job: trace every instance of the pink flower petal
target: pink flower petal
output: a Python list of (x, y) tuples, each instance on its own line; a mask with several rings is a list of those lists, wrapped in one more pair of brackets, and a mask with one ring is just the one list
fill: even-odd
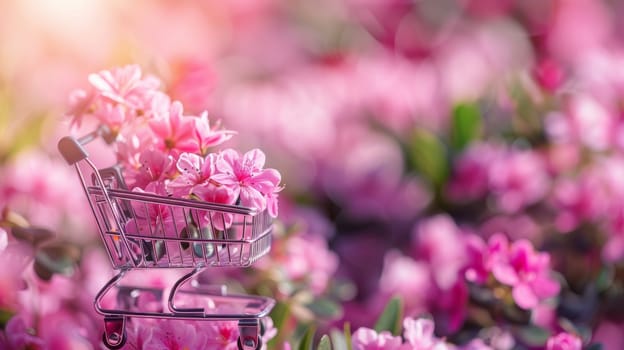
[(105, 77), (112, 79), (109, 72), (103, 72), (99, 74), (91, 74), (88, 76), (88, 80), (91, 85), (96, 89), (100, 91), (107, 91), (111, 90), (111, 86)]
[(247, 152), (243, 157), (243, 164), (246, 166), (250, 165), (253, 166), (253, 169), (262, 169), (264, 166), (266, 159), (265, 153), (261, 151), (262, 150), (256, 148)]
[(512, 291), (512, 295), (516, 303), (520, 308), (525, 309), (529, 309), (535, 307), (538, 303), (538, 299), (534, 292), (528, 285), (524, 284), (518, 284), (513, 287)]
[(219, 158), (216, 164), (217, 169), (221, 172), (231, 174), (229, 175), (234, 175), (235, 171), (234, 166), (238, 161), (240, 157), (239, 153), (233, 149), (225, 149), (219, 153)]
[(275, 169), (270, 168), (263, 170), (258, 174), (253, 177), (253, 181), (256, 186), (260, 186), (259, 190), (265, 192), (269, 192), (269, 190), (278, 186), (281, 180), (281, 174)]
[(266, 198), (259, 191), (252, 187), (242, 187), (240, 191), (240, 201), (242, 206), (248, 207), (255, 208), (261, 211), (266, 208)]
[(6, 248), (8, 244), (8, 236), (6, 231), (2, 228), (0, 228), (0, 252), (4, 251)]
[(519, 282), (519, 277), (513, 267), (505, 263), (498, 263), (492, 267), (492, 272), (494, 276), (499, 282), (507, 285), (512, 286)]
[(538, 297), (542, 299), (551, 297), (556, 296), (559, 292), (561, 287), (559, 283), (555, 280), (549, 278), (549, 276), (545, 276), (534, 280), (531, 286), (534, 292)]

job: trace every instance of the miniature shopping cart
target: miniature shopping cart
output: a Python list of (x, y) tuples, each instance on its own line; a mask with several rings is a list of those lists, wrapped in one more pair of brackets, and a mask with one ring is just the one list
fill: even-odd
[[(274, 300), (266, 297), (228, 294), (224, 286), (209, 288), (198, 286), (194, 278), (207, 267), (246, 267), (271, 250), (272, 219), (267, 212), (239, 206), (218, 204), (131, 191), (126, 188), (118, 166), (100, 169), (90, 160), (84, 146), (100, 136), (111, 144), (111, 135), (104, 126), (95, 131), (81, 138), (63, 137), (57, 147), (67, 162), (75, 167), (97, 224), (101, 237), (114, 269), (120, 271), (98, 293), (94, 302), (96, 311), (104, 316), (103, 342), (109, 349), (120, 349), (126, 341), (126, 321), (132, 318), (179, 319), (193, 320), (238, 321), (239, 332), (238, 349), (259, 349), (262, 345), (260, 334), (262, 326), (261, 318), (266, 317), (275, 304)], [(127, 286), (121, 284), (122, 279), (131, 269), (150, 269), (155, 268), (185, 268), (192, 269), (175, 283), (167, 294), (164, 289)], [(116, 295), (115, 308), (107, 308), (104, 301)], [(152, 214), (147, 220), (144, 213)]]

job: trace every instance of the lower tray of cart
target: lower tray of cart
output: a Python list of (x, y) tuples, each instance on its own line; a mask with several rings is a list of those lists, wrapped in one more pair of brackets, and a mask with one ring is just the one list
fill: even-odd
[(158, 288), (122, 285), (112, 287), (108, 294), (115, 299), (111, 307), (105, 307), (106, 300), (99, 311), (105, 315), (158, 318), (233, 320), (239, 320), (247, 318), (253, 319), (266, 317), (276, 303), (273, 299), (261, 296), (238, 294), (228, 294), (226, 286), (190, 286), (177, 291), (175, 297), (175, 309), (168, 304), (169, 290)]

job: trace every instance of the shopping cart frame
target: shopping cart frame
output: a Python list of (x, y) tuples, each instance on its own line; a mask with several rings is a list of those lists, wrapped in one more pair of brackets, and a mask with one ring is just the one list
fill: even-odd
[[(192, 320), (238, 321), (239, 332), (238, 349), (258, 349), (262, 346), (261, 337), (261, 318), (266, 317), (276, 303), (270, 297), (228, 294), (223, 285), (216, 291), (202, 287), (188, 288), (192, 280), (208, 267), (246, 267), (270, 251), (272, 230), (272, 220), (267, 212), (235, 205), (228, 205), (178, 198), (128, 190), (123, 180), (121, 169), (117, 166), (99, 169), (89, 157), (84, 146), (99, 138), (110, 144), (115, 138), (106, 126), (101, 126), (94, 131), (80, 138), (64, 137), (58, 142), (58, 149), (68, 164), (74, 166), (95, 219), (100, 234), (113, 268), (120, 271), (102, 287), (95, 297), (94, 304), (96, 311), (104, 316), (105, 329), (102, 342), (110, 349), (120, 349), (126, 341), (125, 322), (131, 318), (181, 319)], [(128, 298), (128, 290), (137, 293), (152, 293), (164, 298), (164, 291), (150, 288), (123, 285), (122, 281), (127, 272), (136, 269), (150, 269), (154, 268), (186, 268), (192, 270), (176, 281), (168, 295), (166, 307), (158, 310), (143, 310), (140, 306), (107, 308), (101, 303), (110, 292), (117, 293), (117, 303)], [(215, 305), (214, 309), (179, 307), (178, 300), (186, 295), (205, 297)], [(223, 304), (237, 310), (219, 314), (219, 307)], [(137, 220), (143, 220), (139, 226)]]

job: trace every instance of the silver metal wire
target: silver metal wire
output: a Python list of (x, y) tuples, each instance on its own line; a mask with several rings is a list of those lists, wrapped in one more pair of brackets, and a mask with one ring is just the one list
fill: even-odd
[[(59, 149), (68, 162), (74, 165), (96, 222), (98, 230), (114, 269), (121, 270), (97, 293), (94, 303), (96, 311), (106, 316), (105, 323), (118, 323), (123, 330), (126, 317), (180, 319), (239, 320), (240, 331), (259, 331), (259, 318), (266, 317), (275, 304), (273, 299), (261, 296), (229, 295), (195, 286), (191, 289), (185, 288), (190, 280), (208, 267), (247, 267), (267, 253), (271, 249), (272, 220), (268, 212), (234, 205), (228, 205), (176, 198), (141, 192), (130, 191), (123, 186), (123, 179), (114, 178), (120, 174), (119, 169), (98, 169), (81, 146), (99, 137), (106, 137), (106, 129), (100, 128), (80, 139), (66, 138), (59, 143)], [(135, 269), (150, 269), (155, 268), (193, 268), (175, 283), (165, 301), (165, 289), (125, 286), (119, 285), (128, 271)], [(146, 310), (138, 305), (138, 295), (148, 294), (161, 303), (167, 301), (168, 309)], [(186, 300), (199, 296), (210, 300), (210, 309), (203, 306), (194, 307), (180, 306), (176, 303), (177, 295)], [(117, 293), (117, 308), (105, 308), (101, 302), (109, 292)], [(114, 345), (117, 335), (105, 334), (106, 339)]]

